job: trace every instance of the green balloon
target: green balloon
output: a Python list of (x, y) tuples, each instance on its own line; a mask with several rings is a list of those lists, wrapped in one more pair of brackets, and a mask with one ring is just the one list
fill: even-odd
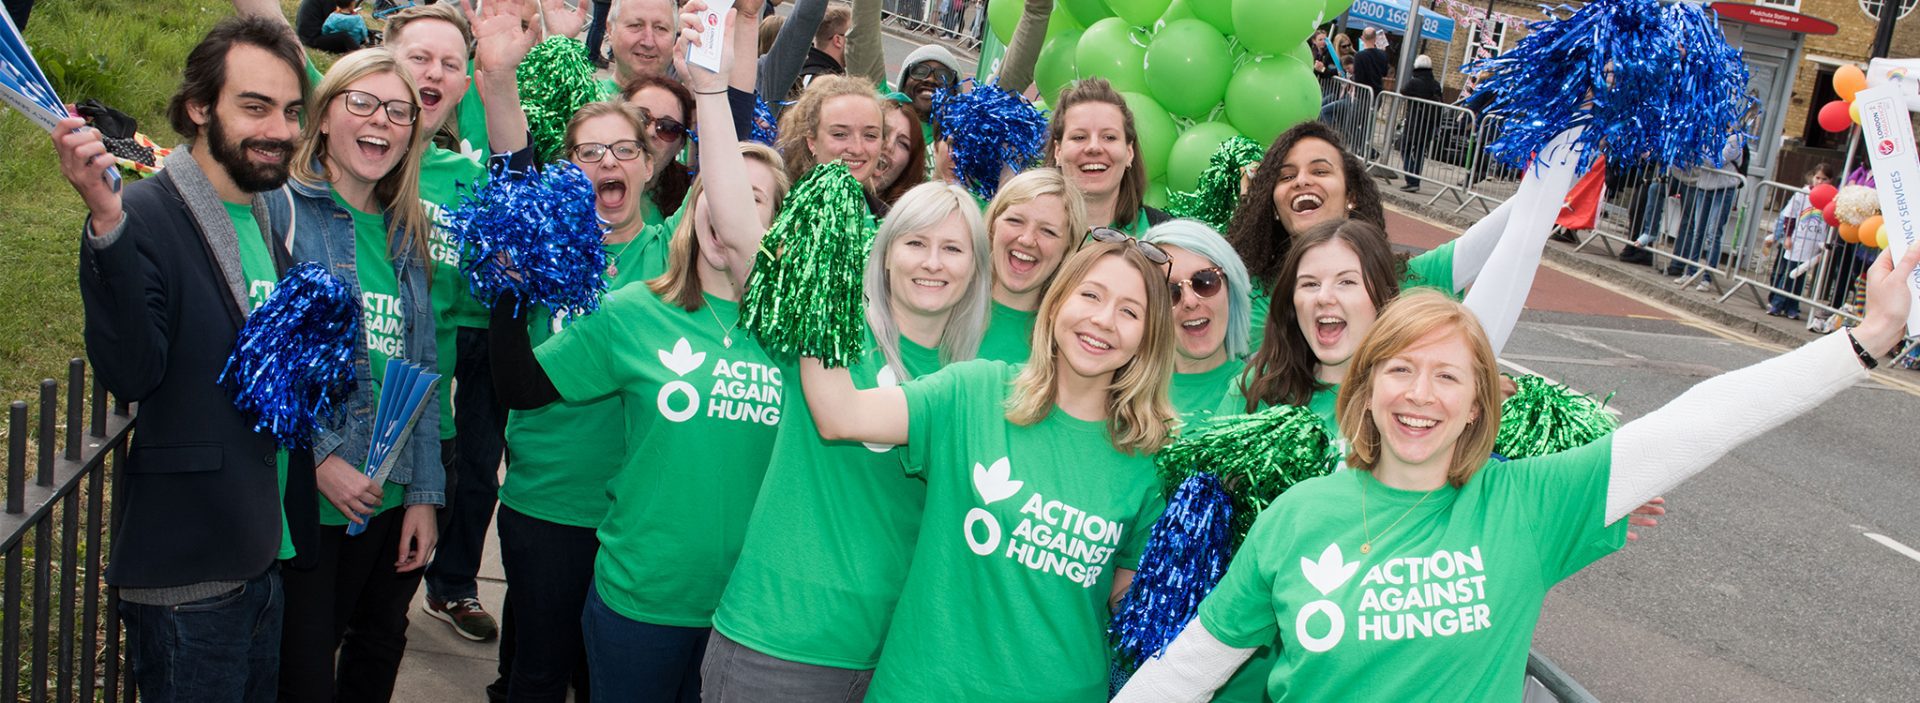
[(1076, 50), (1076, 63), (1080, 77), (1101, 77), (1106, 79), (1119, 91), (1147, 92), (1145, 73), (1146, 36), (1136, 30), (1123, 19), (1112, 17), (1095, 22), (1083, 34)]
[(1297, 123), (1317, 118), (1320, 106), (1319, 87), (1310, 67), (1288, 55), (1255, 60), (1240, 68), (1229, 83), (1225, 103), (1227, 120), (1244, 135), (1268, 146), (1278, 134)]
[(1331, 18), (1336, 17), (1346, 12), (1352, 5), (1354, 0), (1328, 0), (1324, 11), (1323, 16)]
[(1164, 210), (1168, 208), (1169, 194), (1168, 182), (1163, 178), (1151, 180), (1143, 196), (1143, 203), (1148, 206)]
[(1188, 0), (1173, 0), (1165, 12), (1154, 24), (1156, 31), (1178, 20), (1185, 19), (1194, 19), (1195, 15), (1189, 6)]
[(1104, 0), (1056, 0), (1057, 6), (1064, 6), (1067, 10), (1082, 26), (1090, 27), (1099, 20), (1115, 16), (1112, 10), (1108, 8)]
[(1323, 7), (1320, 3), (1285, 0), (1232, 0), (1232, 15), (1236, 36), (1255, 53), (1272, 55), (1283, 53), (1304, 42), (1321, 22)]
[(1076, 63), (1076, 49), (1083, 36), (1083, 30), (1067, 30), (1047, 40), (1039, 52), (1035, 68), (1035, 82), (1043, 99), (1050, 99), (1059, 94), (1061, 89), (1078, 78)]
[(1314, 59), (1311, 50), (1307, 44), (1302, 43), (1282, 54), (1307, 65), (1310, 67)]
[(1232, 12), (1232, 0), (1185, 0), (1194, 16), (1205, 21), (1223, 34), (1230, 36), (1235, 33)]
[(1108, 4), (1115, 14), (1131, 25), (1143, 27), (1149, 26), (1167, 10), (1171, 0), (1108, 0)]
[(1136, 148), (1146, 168), (1146, 175), (1149, 180), (1160, 178), (1166, 173), (1169, 155), (1178, 132), (1173, 119), (1159, 103), (1147, 95), (1136, 92), (1121, 92), (1133, 116), (1137, 138)]
[(1064, 4), (1056, 2), (1049, 16), (1045, 36), (1050, 38), (1066, 32), (1083, 30), (1084, 26), (1067, 11)]
[(1223, 98), (1233, 70), (1232, 56), (1226, 39), (1210, 25), (1198, 19), (1184, 19), (1167, 24), (1154, 38), (1145, 56), (1145, 79), (1151, 94), (1173, 114), (1189, 118), (1202, 118)]
[(1003, 45), (1009, 44), (1018, 21), (1024, 10), (1024, 0), (988, 0), (987, 10), (989, 28)]
[(1208, 166), (1212, 156), (1224, 142), (1241, 134), (1226, 122), (1203, 122), (1190, 127), (1176, 139), (1168, 162), (1167, 181), (1173, 190), (1190, 191), (1197, 187), (1200, 175)]

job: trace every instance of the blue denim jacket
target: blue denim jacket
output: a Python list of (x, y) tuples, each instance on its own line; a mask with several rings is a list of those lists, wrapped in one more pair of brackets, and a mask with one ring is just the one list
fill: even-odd
[[(349, 213), (334, 202), (329, 185), (309, 186), (290, 178), (280, 192), (266, 195), (269, 214), (275, 224), (284, 226), (293, 260), (320, 262), (358, 293), (353, 222)], [(448, 392), (451, 379), (441, 379), (403, 449), (387, 458), (392, 467), (386, 480), (405, 486), (404, 505), (445, 505), (445, 479), (439, 443), (440, 404)], [(364, 339), (354, 346), (354, 363), (357, 386), (338, 414), (326, 420), (314, 439), (315, 466), (331, 454), (358, 466), (364, 464), (372, 439), (372, 426), (378, 402)], [(435, 330), (426, 269), (410, 252), (402, 252), (402, 264), (396, 272), (405, 314), (404, 340), (408, 360), (432, 371), (436, 364)]]

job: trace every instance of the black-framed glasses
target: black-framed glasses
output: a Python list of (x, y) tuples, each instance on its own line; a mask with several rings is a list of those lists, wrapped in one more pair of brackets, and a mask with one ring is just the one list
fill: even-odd
[(931, 78), (937, 83), (943, 86), (952, 86), (957, 80), (959, 75), (955, 71), (937, 63), (929, 61), (924, 61), (908, 67), (906, 75), (909, 80), (926, 80)]
[(632, 140), (622, 140), (612, 144), (584, 143), (574, 145), (570, 152), (573, 160), (582, 163), (598, 163), (610, 153), (619, 161), (631, 161), (641, 156), (645, 152), (639, 142)]
[(1224, 272), (1218, 267), (1212, 267), (1195, 272), (1191, 277), (1183, 281), (1170, 281), (1173, 301), (1176, 305), (1182, 301), (1183, 288), (1192, 290), (1196, 297), (1201, 299), (1210, 298), (1218, 294), (1223, 288), (1225, 284)]
[(347, 111), (352, 115), (365, 117), (373, 115), (377, 110), (384, 109), (387, 119), (395, 125), (410, 126), (417, 120), (420, 110), (419, 106), (411, 101), (400, 99), (382, 101), (378, 96), (364, 91), (354, 90), (346, 90), (338, 95), (344, 100)]
[[(1130, 243), (1151, 263), (1165, 268), (1169, 282), (1171, 282), (1171, 259), (1168, 253), (1153, 243), (1138, 240), (1122, 231), (1108, 227), (1095, 227), (1087, 234), (1088, 238), (1101, 243)], [(1177, 300), (1178, 288), (1173, 288), (1172, 292)]]

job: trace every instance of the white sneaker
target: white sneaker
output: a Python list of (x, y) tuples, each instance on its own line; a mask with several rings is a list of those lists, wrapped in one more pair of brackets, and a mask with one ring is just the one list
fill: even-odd
[(1684, 276), (1674, 278), (1672, 282), (1674, 285), (1684, 287), (1688, 281), (1690, 277)]
[(1703, 280), (1695, 286), (1694, 290), (1702, 292), (1709, 292), (1714, 290), (1712, 282), (1707, 280)]

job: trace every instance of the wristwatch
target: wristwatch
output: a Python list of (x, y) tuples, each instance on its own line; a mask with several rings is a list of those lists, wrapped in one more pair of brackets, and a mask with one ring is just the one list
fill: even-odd
[(1871, 370), (1876, 368), (1878, 363), (1874, 355), (1867, 351), (1854, 336), (1850, 328), (1846, 330), (1846, 335), (1856, 356), (1866, 369)]

